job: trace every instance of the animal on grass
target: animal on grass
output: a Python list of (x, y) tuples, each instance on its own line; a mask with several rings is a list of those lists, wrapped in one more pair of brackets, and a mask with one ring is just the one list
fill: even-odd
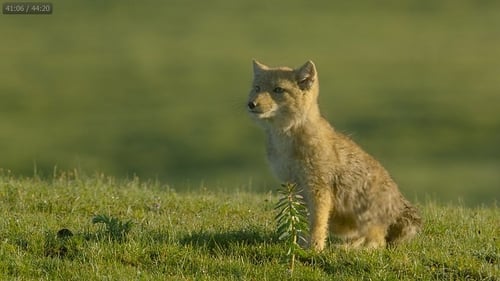
[(422, 221), (417, 210), (400, 192), (397, 185), (383, 166), (347, 136), (335, 130), (321, 114), (318, 104), (319, 86), (317, 69), (312, 61), (308, 61), (302, 66), (296, 69), (285, 67), (270, 67), (253, 60), (253, 81), (247, 104), (249, 114), (253, 120), (263, 128), (267, 137), (267, 156), (274, 174), (283, 182), (295, 183), (303, 190), (309, 212), (309, 222), (310, 228), (309, 247), (318, 252), (324, 249), (329, 232), (342, 239), (346, 248), (375, 248), (398, 244), (411, 238), (421, 229)]

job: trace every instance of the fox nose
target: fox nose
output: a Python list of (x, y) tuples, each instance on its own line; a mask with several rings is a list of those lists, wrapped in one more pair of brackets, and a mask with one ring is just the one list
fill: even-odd
[(250, 110), (254, 109), (257, 105), (258, 104), (254, 101), (250, 101), (247, 105)]

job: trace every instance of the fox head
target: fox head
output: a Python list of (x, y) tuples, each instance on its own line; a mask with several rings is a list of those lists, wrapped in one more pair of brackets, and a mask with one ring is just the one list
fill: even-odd
[(265, 126), (269, 126), (286, 131), (296, 126), (301, 124), (309, 118), (319, 116), (319, 111), (317, 102), (319, 91), (318, 77), (315, 65), (312, 61), (308, 61), (302, 66), (296, 69), (285, 67), (272, 68), (253, 60), (253, 71), (254, 77), (247, 104), (249, 113), (256, 122)]

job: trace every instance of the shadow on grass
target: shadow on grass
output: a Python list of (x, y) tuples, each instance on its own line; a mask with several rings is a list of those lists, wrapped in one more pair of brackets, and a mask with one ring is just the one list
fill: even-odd
[(202, 231), (190, 234), (181, 239), (180, 242), (183, 245), (190, 245), (198, 247), (203, 247), (211, 250), (216, 249), (227, 249), (236, 246), (245, 246), (263, 244), (275, 244), (277, 240), (275, 234), (261, 231), (256, 229), (251, 229), (249, 230), (235, 230), (223, 232), (218, 232)]
[(254, 229), (247, 229), (243, 230), (236, 230), (221, 232), (202, 231), (188, 235), (180, 240), (181, 245), (196, 247), (212, 256), (233, 256), (246, 259), (249, 262), (256, 265), (260, 265), (274, 261), (279, 260), (283, 253), (275, 233)]

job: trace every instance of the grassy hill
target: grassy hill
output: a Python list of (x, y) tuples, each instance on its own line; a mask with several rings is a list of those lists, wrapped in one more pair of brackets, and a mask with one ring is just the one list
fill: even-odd
[[(204, 188), (181, 194), (156, 182), (142, 182), (138, 179), (118, 180), (100, 175), (83, 177), (75, 173), (63, 173), (48, 181), (35, 178), (17, 178), (4, 171), (0, 175), (0, 225), (0, 279), (5, 280), (284, 280), (288, 275), (285, 259), (286, 247), (276, 238), (273, 207), (277, 200), (274, 193), (258, 194), (243, 192), (216, 192)], [(497, 206), (469, 208), (460, 205), (441, 205), (430, 202), (421, 202), (419, 206), (425, 221), (423, 232), (412, 242), (393, 249), (365, 251), (346, 251), (335, 247), (334, 241), (323, 254), (308, 253), (299, 258), (292, 280), (499, 280), (500, 240), (500, 211)], [(97, 215), (104, 216), (115, 223), (91, 223)]]
[(1, 15), (0, 112), (0, 167), (18, 174), (50, 176), (54, 168), (66, 170), (78, 169), (90, 173), (100, 171), (119, 177), (156, 178), (179, 189), (199, 187), (201, 183), (210, 188), (244, 187), (250, 190), (267, 191), (274, 185), (265, 162), (262, 133), (249, 120), (244, 108), (251, 78), (251, 59), (256, 58), (269, 65), (298, 66), (312, 58), (318, 67), (321, 86), (321, 107), (325, 115), (341, 131), (350, 135), (388, 168), (409, 197), (425, 200), (428, 196), (440, 202), (456, 201), (459, 197), (468, 206), (492, 203), (499, 200), (500, 174), (500, 120), (497, 113), (500, 100), (500, 39), (498, 35), (499, 1), (437, 0), (380, 1), (376, 3), (344, 1), (241, 1), (219, 0), (206, 2), (194, 1), (72, 1), (54, 0), (54, 13), (49, 16)]

